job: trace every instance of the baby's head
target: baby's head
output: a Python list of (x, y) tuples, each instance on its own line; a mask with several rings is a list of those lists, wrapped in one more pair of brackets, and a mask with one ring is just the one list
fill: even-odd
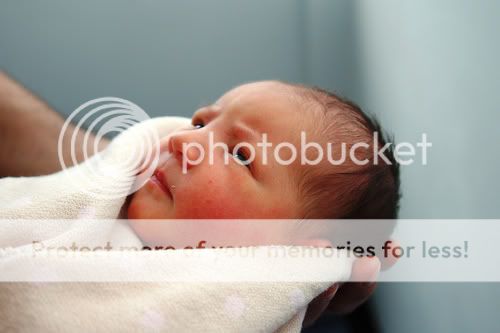
[[(383, 153), (388, 162), (373, 154), (374, 132), (381, 148), (386, 141), (377, 122), (366, 116), (357, 106), (321, 89), (272, 81), (267, 81), (242, 85), (228, 92), (212, 105), (197, 110), (193, 116), (191, 128), (175, 132), (167, 138), (163, 145), (171, 154), (171, 158), (159, 166), (155, 175), (131, 198), (127, 217), (134, 219), (169, 219), (228, 218), (253, 219), (270, 218), (274, 219), (323, 218), (396, 218), (399, 198), (399, 171), (390, 148)], [(318, 149), (307, 148), (303, 157), (300, 150), (304, 143), (318, 143), (323, 151), (323, 158), (318, 158)], [(343, 163), (332, 163), (331, 159), (338, 160), (342, 158), (342, 150), (347, 154)], [(357, 143), (357, 148), (351, 156), (349, 152)]]

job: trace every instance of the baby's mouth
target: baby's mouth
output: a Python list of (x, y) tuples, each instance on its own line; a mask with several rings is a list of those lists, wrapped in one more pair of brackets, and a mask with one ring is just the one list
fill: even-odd
[(172, 195), (169, 189), (169, 186), (165, 179), (164, 175), (160, 170), (156, 170), (151, 178), (151, 181), (159, 187), (165, 194), (171, 198), (172, 198)]

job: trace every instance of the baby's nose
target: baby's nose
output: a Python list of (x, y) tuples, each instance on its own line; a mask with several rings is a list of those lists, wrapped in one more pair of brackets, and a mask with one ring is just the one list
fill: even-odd
[(167, 151), (171, 154), (181, 162), (183, 166), (187, 166), (189, 168), (201, 162), (200, 160), (202, 153), (203, 148), (200, 143), (195, 142), (189, 138), (187, 134), (179, 133), (178, 134), (174, 134), (167, 138), (168, 142), (166, 143)]

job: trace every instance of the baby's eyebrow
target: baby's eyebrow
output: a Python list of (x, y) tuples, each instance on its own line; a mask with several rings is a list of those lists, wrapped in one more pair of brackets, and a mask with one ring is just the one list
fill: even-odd
[(214, 118), (221, 113), (221, 107), (217, 105), (213, 104), (211, 105), (204, 106), (195, 111), (194, 113), (192, 117), (192, 118), (199, 117), (207, 121), (208, 121)]

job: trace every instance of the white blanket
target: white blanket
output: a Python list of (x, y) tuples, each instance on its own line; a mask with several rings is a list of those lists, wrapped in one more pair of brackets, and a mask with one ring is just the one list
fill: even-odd
[[(0, 331), (31, 332), (39, 331), (50, 332), (137, 332), (141, 331), (196, 332), (300, 332), (307, 304), (336, 281), (348, 279), (352, 263), (346, 258), (340, 258), (328, 269), (323, 282), (172, 282), (137, 282), (64, 282), (50, 283), (0, 282)], [(0, 220), (0, 250), (29, 248), (34, 239), (43, 240), (45, 244), (56, 245), (66, 244), (70, 241), (91, 242), (111, 241), (115, 244), (143, 244), (125, 222), (103, 223), (92, 219), (117, 219), (126, 197), (105, 199), (91, 193), (98, 193), (110, 185), (100, 180), (75, 182), (76, 177), (82, 177), (82, 171), (88, 161), (81, 165), (52, 175), (37, 177), (0, 179)], [(0, 280), (9, 281), (8, 276), (18, 277), (17, 273), (30, 262), (30, 256), (19, 251), (10, 255), (0, 252)], [(148, 121), (145, 126), (154, 126), (162, 138), (175, 130), (189, 125), (189, 119), (176, 117), (165, 117)], [(77, 259), (69, 264), (67, 259), (59, 261), (52, 258), (33, 271), (51, 274), (52, 268), (62, 263), (75, 268), (79, 264)], [(171, 254), (175, 270), (165, 267), (165, 275), (192, 270), (177, 259), (184, 250), (177, 250)], [(115, 151), (107, 152), (111, 160), (125, 158), (130, 147), (122, 144), (114, 146)], [(261, 266), (249, 267), (247, 261), (229, 268), (233, 271), (266, 268)], [(46, 227), (40, 219), (68, 219), (66, 223), (56, 223)], [(200, 267), (205, 273), (216, 269), (210, 264)], [(89, 276), (103, 264), (101, 260), (92, 270), (85, 268)], [(213, 254), (219, 250), (195, 250)], [(317, 272), (311, 269), (311, 273), (317, 281)], [(114, 266), (116, 262), (109, 262), (109, 267)], [(124, 134), (116, 140), (123, 140)], [(115, 172), (120, 177), (120, 169)]]

